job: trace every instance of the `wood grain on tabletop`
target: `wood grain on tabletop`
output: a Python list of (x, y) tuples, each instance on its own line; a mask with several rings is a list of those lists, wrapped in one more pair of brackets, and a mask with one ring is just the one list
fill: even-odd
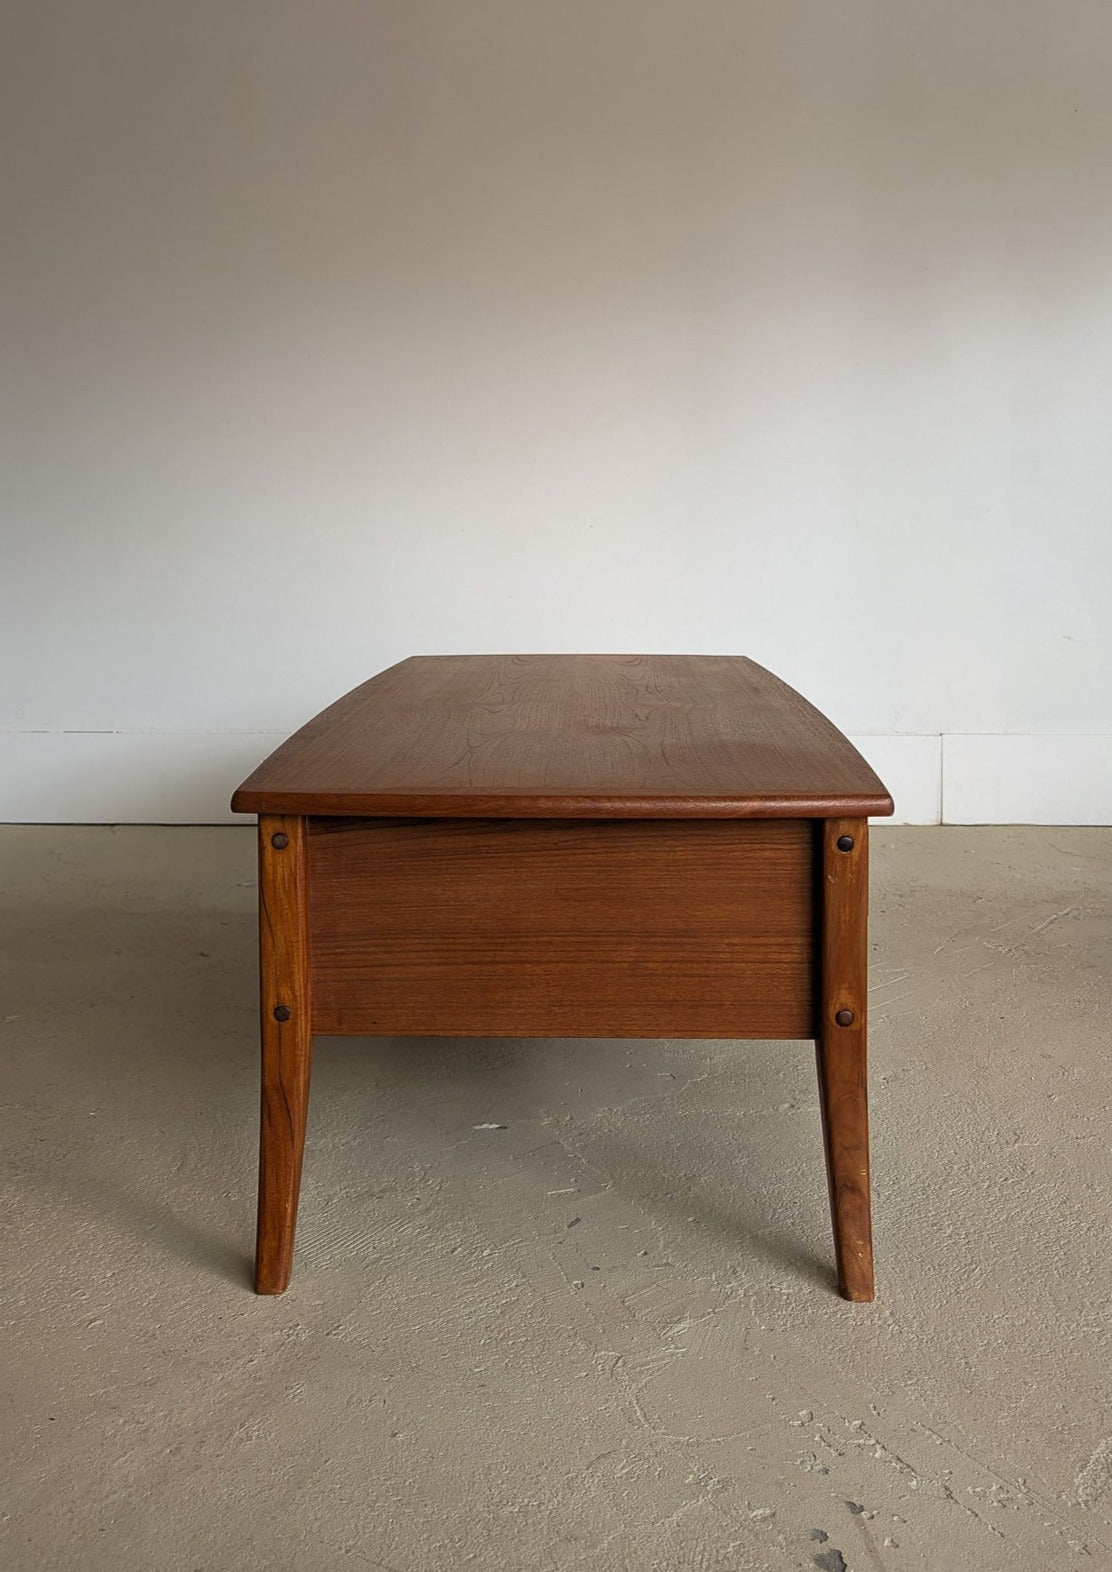
[(744, 657), (640, 655), (494, 655), (411, 657), (368, 681), (312, 719), (258, 767), (233, 796), (232, 809), (242, 812), (389, 816), (702, 818), (863, 816), (892, 813), (891, 799), (872, 769), (834, 726), (788, 685)]

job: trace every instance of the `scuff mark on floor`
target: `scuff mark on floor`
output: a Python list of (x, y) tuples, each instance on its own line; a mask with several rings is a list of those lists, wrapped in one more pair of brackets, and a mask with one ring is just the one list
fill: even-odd
[(820, 1572), (850, 1572), (841, 1550), (833, 1548), (813, 1556), (813, 1563)]
[(1084, 1507), (1092, 1507), (1112, 1484), (1112, 1438), (1105, 1438), (1099, 1444), (1086, 1464), (1079, 1472), (1075, 1481), (1075, 1486), (1078, 1503)]

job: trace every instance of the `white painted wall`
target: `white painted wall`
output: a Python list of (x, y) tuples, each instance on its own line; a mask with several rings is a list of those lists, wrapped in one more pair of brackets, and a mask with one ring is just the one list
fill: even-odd
[(0, 818), (221, 819), (235, 782), (275, 741), (341, 692), (404, 654), (478, 650), (669, 650), (749, 653), (794, 683), (864, 746), (912, 818), (1112, 820), (1112, 91), (1112, 8), (1103, 0), (936, 0), (200, 0), (11, 0), (3, 56), (6, 416)]

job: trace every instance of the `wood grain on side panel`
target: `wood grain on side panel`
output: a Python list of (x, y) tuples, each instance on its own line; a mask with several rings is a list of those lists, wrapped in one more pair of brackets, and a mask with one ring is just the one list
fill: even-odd
[(807, 1038), (813, 1034), (813, 837), (808, 821), (584, 822), (533, 820), (353, 820), (311, 819), (309, 845), (313, 1029), (320, 1033)]

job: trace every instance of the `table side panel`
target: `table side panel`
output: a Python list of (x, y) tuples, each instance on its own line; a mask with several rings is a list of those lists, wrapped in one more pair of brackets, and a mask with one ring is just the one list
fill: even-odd
[(310, 942), (314, 1031), (326, 1034), (649, 1036), (808, 1038), (814, 1032), (814, 839), (809, 820), (576, 822), (533, 820), (351, 820), (324, 818), (309, 821)]

